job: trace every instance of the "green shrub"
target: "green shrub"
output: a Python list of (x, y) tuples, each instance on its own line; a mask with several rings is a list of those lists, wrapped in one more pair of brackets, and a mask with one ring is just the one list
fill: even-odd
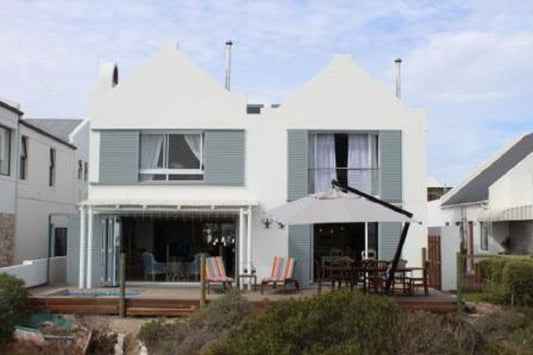
[(279, 354), (370, 353), (384, 353), (394, 347), (394, 329), (400, 311), (395, 303), (387, 298), (371, 296), (349, 291), (334, 291), (322, 296), (316, 296), (301, 300), (289, 300), (277, 302), (263, 314), (245, 322), (231, 331), (226, 341), (213, 345), (209, 352), (213, 354)]
[(143, 325), (139, 334), (139, 339), (145, 343), (149, 350), (150, 354), (185, 354), (198, 353), (203, 346), (219, 339), (223, 339), (230, 330), (252, 314), (253, 308), (251, 303), (243, 299), (237, 290), (230, 290), (225, 296), (210, 303), (196, 312), (186, 321), (179, 320), (170, 322), (161, 320), (149, 322)]
[(510, 260), (505, 266), (503, 270), (502, 283), (506, 288), (509, 295), (514, 297), (514, 303), (520, 305), (533, 305), (533, 262), (526, 259), (517, 259), (515, 260)]
[(482, 278), (490, 281), (494, 283), (500, 283), (502, 279), (503, 271), (504, 267), (510, 259), (505, 257), (490, 257), (492, 258), (483, 259), (479, 261), (479, 265), (481, 270)]
[(8, 343), (12, 339), (15, 321), (19, 318), (20, 313), (26, 304), (28, 292), (24, 285), (24, 281), (7, 274), (0, 274), (0, 345)]

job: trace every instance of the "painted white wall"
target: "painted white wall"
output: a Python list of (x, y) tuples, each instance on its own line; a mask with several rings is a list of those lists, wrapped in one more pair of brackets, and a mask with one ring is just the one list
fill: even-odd
[(8, 176), (0, 174), (0, 213), (15, 213), (15, 197), (16, 181), (15, 177), (16, 163), (16, 150), (17, 124), (19, 116), (15, 113), (7, 109), (0, 106), (0, 125), (11, 130), (11, 138), (10, 143), (11, 147), (10, 152), (11, 159), (10, 160), (10, 173)]
[[(259, 278), (267, 274), (273, 255), (285, 256), (288, 251), (288, 230), (275, 227), (266, 230), (259, 221), (265, 211), (285, 203), (287, 196), (287, 129), (330, 130), (366, 130), (399, 129), (403, 131), (403, 207), (413, 212), (417, 220), (426, 222), (425, 124), (423, 112), (409, 108), (357, 66), (349, 56), (335, 56), (332, 63), (277, 109), (265, 109), (261, 115), (246, 115), (246, 95), (227, 92), (217, 83), (198, 68), (173, 46), (166, 46), (130, 79), (113, 88), (103, 84), (94, 95), (91, 111), (91, 145), (90, 149), (91, 183), (98, 182), (99, 129), (113, 128), (132, 129), (198, 129), (229, 128), (246, 130), (246, 186), (235, 187), (173, 184), (162, 185), (108, 186), (96, 184), (89, 185), (90, 201), (107, 200), (149, 199), (153, 201), (184, 200), (232, 201), (239, 200), (259, 201), (260, 206), (253, 211), (253, 254)], [(412, 266), (420, 265), (420, 248), (427, 246), (426, 226), (412, 225), (404, 250), (404, 256)]]
[[(76, 154), (74, 149), (41, 134), (30, 128), (20, 125), (21, 135), (28, 137), (28, 161), (27, 178), (23, 180), (18, 180), (16, 234), (16, 240), (14, 262), (18, 263), (23, 260), (40, 259), (48, 256), (49, 232), (49, 214), (68, 213), (76, 213), (76, 203), (80, 200), (76, 198), (77, 183), (76, 178), (77, 169)], [(53, 187), (49, 186), (49, 149), (53, 147), (56, 151), (56, 162), (55, 183)]]
[(440, 227), (441, 245), (441, 254), (442, 290), (446, 291), (451, 290), (455, 290), (457, 281), (456, 274), (456, 266), (457, 264), (456, 255), (460, 247), (460, 241), (458, 237), (459, 233), (459, 227), (455, 226), (444, 226)]
[(89, 146), (90, 124), (89, 119), (85, 119), (69, 136), (69, 143), (73, 144), (76, 148), (75, 155), (75, 172), (74, 176), (75, 182), (75, 188), (74, 197), (77, 202), (87, 199), (88, 195), (88, 186), (89, 176), (85, 179), (84, 173), (82, 173), (82, 178), (78, 180), (77, 168), (78, 160), (82, 160), (83, 169), (85, 169), (85, 163), (89, 163)]
[(26, 287), (33, 287), (47, 283), (48, 279), (48, 272), (49, 272), (51, 284), (64, 284), (66, 280), (66, 257), (53, 257), (48, 264), (48, 259), (26, 260), (19, 264), (6, 267), (0, 268), (0, 274), (3, 273), (11, 275), (24, 280)]
[(531, 153), (503, 176), (489, 187), (489, 208), (502, 208), (533, 204), (533, 153)]

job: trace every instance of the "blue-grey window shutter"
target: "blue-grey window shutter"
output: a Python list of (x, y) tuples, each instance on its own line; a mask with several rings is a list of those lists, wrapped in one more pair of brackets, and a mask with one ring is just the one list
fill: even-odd
[(70, 214), (68, 217), (67, 240), (66, 270), (66, 281), (68, 285), (78, 285), (79, 275), (80, 246), (80, 218), (79, 214)]
[(245, 184), (245, 130), (208, 130), (205, 133), (205, 179), (206, 184), (219, 185), (242, 186)]
[(100, 133), (100, 156), (99, 179), (99, 183), (104, 184), (129, 184), (138, 182), (139, 166), (139, 132), (131, 130), (102, 130)]
[(287, 159), (288, 163), (287, 167), (288, 171), (287, 194), (288, 202), (305, 196), (308, 194), (308, 170), (309, 166), (308, 145), (308, 131), (304, 130), (288, 130), (288, 142)]
[(402, 135), (400, 130), (385, 130), (379, 132), (379, 144), (380, 166), (380, 194), (381, 198), (388, 202), (401, 203), (402, 201)]
[(394, 256), (397, 249), (401, 233), (402, 224), (397, 222), (380, 222), (378, 228), (378, 234), (379, 238), (378, 243), (378, 258), (381, 260), (392, 260)]
[[(288, 130), (287, 153), (287, 169), (288, 173), (287, 190), (287, 196), (290, 201), (306, 196), (308, 193), (308, 181), (309, 153), (308, 132), (305, 130)], [(308, 287), (311, 279), (311, 268), (312, 264), (311, 251), (312, 229), (310, 225), (300, 225), (298, 226), (289, 226), (289, 256), (294, 258), (296, 262), (294, 273), (294, 277), (299, 281), (301, 287)]]
[[(402, 132), (399, 130), (385, 130), (379, 132), (380, 173), (380, 195), (382, 199), (392, 203), (402, 203)], [(386, 222), (388, 223), (379, 223), (378, 232), (378, 257), (383, 260), (391, 260), (394, 256), (397, 247), (401, 232), (401, 223)]]

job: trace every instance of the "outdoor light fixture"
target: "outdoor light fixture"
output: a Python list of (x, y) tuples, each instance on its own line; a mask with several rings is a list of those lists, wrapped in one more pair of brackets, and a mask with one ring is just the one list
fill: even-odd
[(273, 221), (269, 218), (265, 218), (261, 219), (262, 224), (263, 222), (264, 228), (269, 229), (272, 222)]

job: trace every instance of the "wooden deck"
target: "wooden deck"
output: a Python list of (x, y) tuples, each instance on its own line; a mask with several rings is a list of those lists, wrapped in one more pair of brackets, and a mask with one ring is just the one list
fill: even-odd
[[(132, 316), (144, 316), (183, 317), (188, 316), (199, 308), (199, 298), (200, 292), (198, 287), (160, 286), (141, 286), (127, 289), (139, 291), (139, 296), (127, 298), (126, 303), (126, 314)], [(31, 290), (26, 309), (31, 312), (44, 312), (68, 314), (118, 314), (118, 299), (114, 297), (72, 297), (55, 295), (66, 288), (43, 287)], [(438, 291), (430, 290), (430, 296), (419, 295), (408, 297), (394, 297), (401, 307), (410, 310), (422, 310), (437, 313), (446, 313), (455, 312), (457, 308), (455, 299), (452, 295)], [(317, 294), (316, 287), (299, 292), (291, 292), (286, 294), (268, 293), (262, 295), (258, 292), (245, 292), (244, 296), (259, 308), (268, 307), (273, 302), (290, 298), (306, 298)], [(214, 293), (208, 296), (208, 302), (223, 296), (219, 293)], [(322, 292), (328, 292), (328, 288)]]

